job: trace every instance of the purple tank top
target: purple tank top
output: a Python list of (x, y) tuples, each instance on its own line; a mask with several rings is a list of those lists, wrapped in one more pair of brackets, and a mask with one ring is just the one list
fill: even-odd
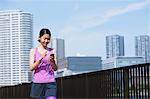
[[(52, 50), (53, 49), (49, 48), (47, 55), (43, 58), (41, 62), (35, 70), (34, 72), (33, 81), (35, 83), (44, 83), (55, 82), (54, 71), (51, 66), (50, 63), (49, 59), (51, 54), (53, 54)], [(37, 47), (35, 50), (34, 62), (35, 61), (37, 61), (40, 57), (41, 59), (41, 54), (39, 52)]]

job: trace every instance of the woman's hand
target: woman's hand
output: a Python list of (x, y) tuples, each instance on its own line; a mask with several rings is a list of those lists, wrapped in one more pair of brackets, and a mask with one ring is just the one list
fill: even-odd
[(54, 70), (55, 72), (57, 70), (57, 66), (55, 60), (54, 54), (51, 54), (50, 57), (50, 63), (52, 67)]
[(30, 64), (29, 62), (30, 66), (30, 69), (31, 71), (36, 69), (37, 68), (39, 64), (41, 64), (42, 59), (46, 56), (47, 52), (48, 51), (43, 51), (45, 52), (41, 53), (41, 57), (36, 61), (34, 61), (34, 57), (35, 51), (37, 49), (31, 49), (30, 52)]

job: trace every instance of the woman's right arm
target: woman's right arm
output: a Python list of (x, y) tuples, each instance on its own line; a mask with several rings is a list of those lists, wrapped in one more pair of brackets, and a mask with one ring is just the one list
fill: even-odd
[(30, 52), (30, 62), (29, 60), (30, 68), (31, 72), (32, 71), (36, 69), (39, 64), (40, 64), (42, 59), (44, 59), (42, 57), (38, 60), (35, 62), (34, 61), (34, 57), (35, 49), (31, 49)]

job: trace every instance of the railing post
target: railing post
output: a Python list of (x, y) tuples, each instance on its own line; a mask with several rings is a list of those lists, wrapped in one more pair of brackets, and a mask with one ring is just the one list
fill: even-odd
[(89, 90), (88, 85), (89, 87), (88, 80), (88, 76), (89, 75), (85, 74), (86, 83), (85, 81), (86, 89), (85, 88), (86, 93), (86, 99), (90, 98), (89, 97)]
[(125, 99), (129, 99), (129, 69), (124, 69), (123, 71), (123, 75), (124, 89), (124, 97)]
[(61, 76), (60, 81), (60, 85), (61, 86), (60, 89), (61, 87), (60, 91), (61, 89), (60, 93), (61, 91), (60, 96), (62, 98), (64, 98), (63, 91), (63, 78)]

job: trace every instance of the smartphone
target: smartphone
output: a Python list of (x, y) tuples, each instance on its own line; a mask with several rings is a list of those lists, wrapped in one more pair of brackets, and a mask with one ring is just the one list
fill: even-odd
[(50, 57), (54, 59), (54, 54), (51, 54)]

